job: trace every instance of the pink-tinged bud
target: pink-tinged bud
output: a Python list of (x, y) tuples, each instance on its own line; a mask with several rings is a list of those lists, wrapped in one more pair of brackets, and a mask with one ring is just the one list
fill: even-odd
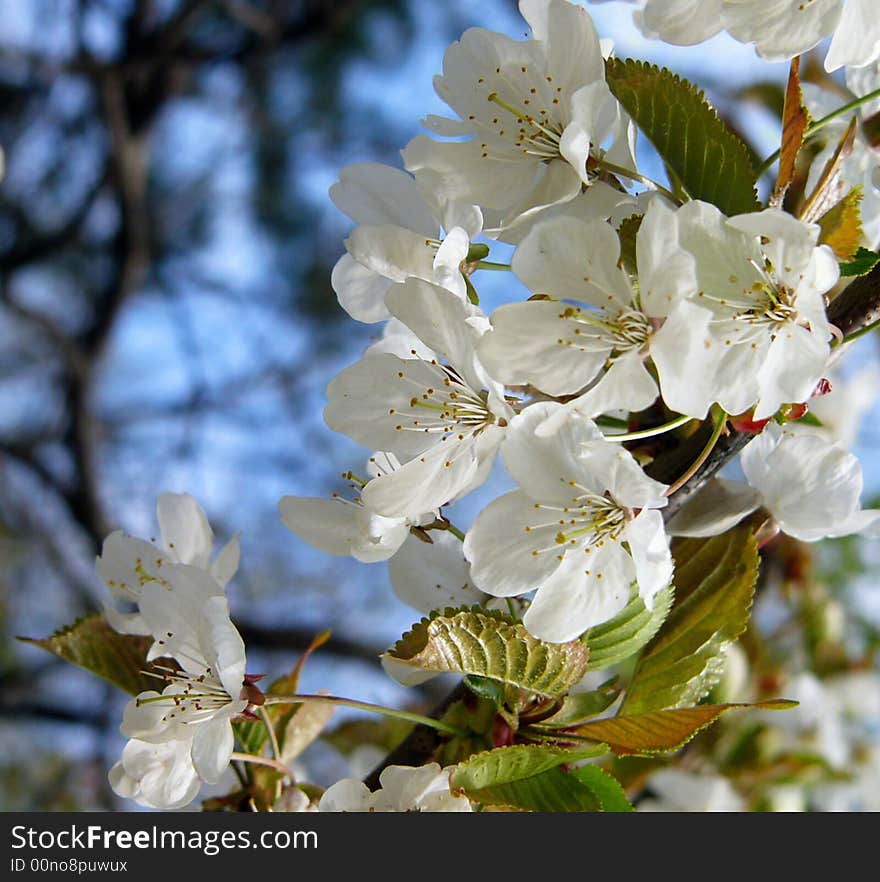
[(833, 387), (830, 381), (826, 378), (821, 378), (815, 388), (810, 397), (821, 397), (830, 393)]
[(808, 412), (808, 407), (806, 403), (791, 404), (786, 410), (785, 415), (786, 421), (794, 421), (802, 418)]

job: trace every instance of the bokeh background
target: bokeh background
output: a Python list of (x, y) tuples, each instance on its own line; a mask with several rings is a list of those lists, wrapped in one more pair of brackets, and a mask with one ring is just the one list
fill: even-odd
[[(244, 559), (230, 591), (233, 614), (247, 642), (251, 670), (278, 673), (289, 667), (317, 631), (332, 627), (334, 637), (307, 669), (302, 685), (372, 701), (429, 703), (441, 684), (406, 692), (383, 675), (375, 656), (418, 617), (393, 597), (383, 565), (367, 566), (318, 554), (282, 528), (276, 503), (283, 494), (322, 495), (341, 488), (340, 472), (360, 465), (366, 452), (326, 429), (321, 419), (325, 385), (340, 368), (356, 358), (378, 329), (353, 322), (338, 306), (328, 278), (350, 224), (328, 200), (327, 189), (347, 162), (376, 161), (399, 165), (398, 151), (419, 131), (419, 117), (444, 110), (430, 86), (446, 45), (471, 25), (525, 36), (513, 0), (0, 0), (0, 137), (7, 168), (0, 190), (0, 701), (0, 807), (7, 810), (129, 808), (109, 791), (105, 776), (123, 744), (117, 730), (124, 697), (82, 672), (13, 638), (45, 636), (101, 604), (104, 589), (94, 574), (93, 560), (108, 532), (120, 526), (135, 535), (153, 536), (155, 499), (159, 491), (189, 491), (205, 506), (220, 542), (240, 530)], [(749, 48), (723, 37), (686, 50), (645, 41), (632, 25), (630, 4), (591, 6), (601, 36), (614, 38), (617, 54), (655, 60), (699, 83), (759, 156), (774, 150), (786, 65), (764, 65)], [(345, 773), (345, 764), (329, 747), (313, 761), (319, 777)], [(870, 421), (859, 446), (875, 490), (874, 442)]]

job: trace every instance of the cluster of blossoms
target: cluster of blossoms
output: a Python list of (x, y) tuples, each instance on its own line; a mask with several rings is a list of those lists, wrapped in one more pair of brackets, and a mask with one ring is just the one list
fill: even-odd
[[(806, 542), (849, 534), (880, 535), (880, 510), (861, 509), (862, 470), (823, 408), (834, 361), (847, 344), (825, 313), (840, 278), (840, 266), (819, 225), (775, 207), (727, 217), (717, 206), (655, 186), (636, 167), (636, 128), (604, 78), (611, 47), (599, 40), (587, 10), (569, 0), (519, 0), (532, 37), (521, 40), (471, 28), (448, 49), (434, 88), (457, 116), (425, 119), (432, 136), (418, 136), (402, 151), (404, 170), (364, 162), (344, 169), (330, 197), (356, 223), (331, 279), (341, 306), (358, 322), (385, 324), (363, 356), (328, 384), (326, 424), (371, 450), (364, 478), (348, 472), (353, 498), (284, 496), (279, 505), (282, 523), (313, 547), (368, 563), (387, 561), (397, 596), (420, 611), (504, 604), (538, 640), (563, 644), (616, 617), (637, 596), (648, 610), (675, 576), (669, 536), (706, 537), (724, 532), (760, 508), (774, 530)], [(233, 719), (254, 714), (265, 698), (245, 671), (245, 647), (229, 616), (225, 588), (238, 566), (237, 538), (213, 558), (213, 533), (192, 497), (165, 494), (157, 505), (161, 542), (111, 534), (97, 568), (115, 599), (105, 616), (118, 631), (152, 639), (147, 659), (166, 686), (137, 696), (126, 709), (121, 732), (130, 739), (110, 776), (114, 791), (150, 806), (176, 808), (191, 802), (203, 782), (216, 782), (234, 757)], [(644, 30), (678, 43), (698, 42), (725, 28), (769, 58), (790, 58), (833, 32), (827, 67), (845, 66), (852, 89), (876, 88), (880, 36), (863, 0), (647, 2), (638, 16)], [(471, 802), (450, 790), (450, 769), (433, 764), (419, 768), (387, 767), (376, 793), (352, 778), (332, 784), (316, 806), (321, 811), (471, 811)], [(648, 474), (660, 442), (687, 438), (711, 428), (710, 446), (732, 428), (756, 434), (739, 459), (745, 482), (714, 478), (668, 518), (668, 499), (702, 463), (697, 460), (669, 485)], [(839, 172), (847, 183), (864, 187), (863, 228), (871, 247), (880, 233), (880, 198), (873, 189), (880, 166), (874, 147), (863, 134)], [(741, 801), (725, 780), (695, 782), (672, 769), (654, 780), (655, 807), (683, 792), (685, 806), (739, 807)], [(486, 485), (498, 458), (515, 486), (485, 504), (465, 532), (451, 523), (448, 506)], [(485, 315), (473, 278), (480, 270), (509, 270), (510, 300)], [(425, 676), (385, 659), (387, 671), (407, 684)], [(514, 250), (509, 265), (487, 260), (495, 242)], [(808, 92), (805, 98), (820, 111), (828, 96)], [(815, 183), (827, 155), (823, 151), (810, 174)], [(315, 807), (299, 792), (297, 809)]]
[[(729, 217), (707, 201), (673, 201), (665, 191), (628, 192), (622, 183), (643, 180), (635, 162), (635, 127), (605, 83), (605, 58), (612, 48), (600, 42), (586, 9), (566, 0), (520, 0), (533, 36), (520, 42), (483, 29), (470, 29), (448, 49), (434, 88), (459, 118), (427, 117), (426, 128), (447, 141), (419, 135), (402, 152), (406, 171), (364, 164), (345, 168), (330, 195), (356, 224), (332, 278), (339, 302), (359, 322), (387, 322), (379, 340), (329, 384), (325, 420), (331, 428), (376, 451), (351, 503), (290, 496), (280, 502), (287, 527), (320, 549), (370, 562), (389, 559), (396, 593), (423, 611), (488, 597), (528, 597), (523, 623), (537, 638), (557, 642), (570, 640), (621, 612), (635, 590), (647, 606), (673, 576), (668, 533), (702, 537), (723, 531), (762, 505), (782, 531), (806, 541), (855, 532), (878, 532), (880, 512), (860, 510), (861, 466), (826, 430), (783, 420), (828, 388), (829, 361), (840, 336), (826, 316), (826, 300), (840, 278), (837, 257), (820, 239), (821, 229), (777, 207)], [(673, 489), (647, 476), (642, 439), (696, 420), (724, 420), (735, 414), (755, 431), (767, 425), (741, 458), (748, 484), (714, 480), (665, 526), (662, 512)], [(443, 508), (485, 483), (497, 452), (518, 487), (486, 505), (456, 548)], [(484, 315), (471, 276), (497, 267), (478, 237), (516, 246), (509, 268), (527, 294)], [(798, 44), (775, 52), (789, 58), (837, 27), (847, 45), (858, 2), (839, 3)], [(692, 15), (694, 4), (646, 4), (641, 21), (654, 30), (672, 16), (694, 43), (704, 14)], [(742, 25), (756, 4), (720, 2), (711, 5), (713, 27), (728, 26), (740, 39), (753, 39)], [(791, 30), (789, 3), (778, 3), (774, 27)], [(630, 253), (622, 251), (623, 220), (636, 239)], [(431, 562), (420, 576), (416, 557), (426, 549)], [(760, 29), (769, 47), (777, 33), (767, 22)]]
[(148, 806), (171, 809), (185, 806), (194, 799), (203, 782), (216, 783), (228, 767), (235, 743), (231, 721), (261, 699), (246, 674), (245, 646), (230, 617), (225, 587), (238, 568), (239, 552), (237, 536), (212, 561), (213, 535), (204, 511), (188, 494), (162, 494), (157, 505), (161, 542), (141, 540), (116, 531), (106, 539), (96, 569), (117, 601), (135, 609), (129, 613), (112, 604), (105, 607), (106, 619), (121, 633), (147, 636), (153, 640), (147, 656), (153, 676), (167, 684), (161, 691), (145, 691), (130, 701), (125, 709), (121, 731), (128, 739), (120, 760), (109, 772), (114, 791)]

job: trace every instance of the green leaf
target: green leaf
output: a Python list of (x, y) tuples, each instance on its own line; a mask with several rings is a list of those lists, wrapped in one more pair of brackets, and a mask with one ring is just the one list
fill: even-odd
[(153, 642), (153, 638), (120, 634), (110, 627), (102, 615), (96, 613), (82, 617), (71, 625), (57, 631), (50, 637), (41, 639), (19, 638), (23, 641), (39, 647), (104, 679), (131, 695), (162, 689), (162, 681), (143, 672), (150, 667), (146, 660), (147, 653)]
[(796, 706), (797, 702), (785, 700), (773, 700), (754, 704), (732, 703), (656, 711), (610, 718), (587, 723), (570, 730), (570, 734), (607, 744), (616, 755), (649, 754), (677, 750), (693, 738), (697, 733), (711, 724), (729, 710), (754, 708), (773, 710), (781, 710)]
[(712, 203), (728, 215), (757, 211), (760, 206), (754, 186), (755, 175), (746, 145), (726, 127), (700, 90), (665, 68), (634, 60), (609, 59), (606, 63), (606, 80), (612, 92), (660, 154), (691, 197)]
[(533, 636), (520, 624), (505, 616), (468, 610), (450, 610), (443, 614), (421, 620), (388, 651), (387, 656), (400, 663), (425, 670), (485, 677), (535, 693), (552, 697), (564, 695), (572, 685), (580, 681), (587, 671), (589, 652), (588, 647), (578, 640), (561, 643), (547, 643)]
[(621, 690), (616, 677), (601, 685), (598, 689), (588, 692), (570, 694), (566, 697), (562, 706), (556, 714), (542, 721), (541, 725), (554, 728), (558, 728), (575, 726), (600, 714), (613, 704), (620, 694)]
[(473, 800), (486, 805), (510, 806), (531, 811), (562, 812), (628, 811), (632, 810), (618, 782), (598, 767), (589, 766), (573, 769), (566, 768), (572, 763), (605, 753), (604, 747), (566, 749), (543, 745), (517, 745), (483, 752), (473, 756), (458, 765), (453, 773), (451, 783), (453, 790), (462, 790)]
[(864, 247), (859, 247), (853, 256), (851, 262), (840, 264), (840, 274), (844, 277), (866, 275), (880, 260), (880, 254)]
[(676, 566), (674, 580), (676, 600), (665, 622), (652, 641), (646, 646), (634, 672), (620, 713), (630, 715), (649, 711), (692, 706), (704, 698), (720, 678), (726, 647), (740, 636), (748, 624), (757, 576), (759, 559), (756, 542), (750, 524), (746, 522), (721, 535), (704, 539), (680, 539), (673, 542), (672, 551)]
[(671, 585), (655, 594), (652, 611), (647, 609), (642, 599), (636, 594), (620, 614), (608, 622), (592, 628), (581, 638), (588, 647), (590, 654), (590, 669), (596, 670), (612, 666), (625, 660), (640, 650), (657, 632), (668, 614), (675, 594)]

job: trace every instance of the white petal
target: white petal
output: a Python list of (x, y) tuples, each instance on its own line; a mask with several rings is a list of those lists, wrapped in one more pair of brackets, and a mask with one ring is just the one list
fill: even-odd
[(229, 764), (234, 745), (234, 734), (228, 718), (219, 717), (195, 724), (196, 731), (194, 736), (191, 755), (193, 764), (200, 777), (208, 783), (214, 783), (219, 780)]
[(511, 421), (501, 451), (506, 469), (523, 490), (535, 501), (567, 505), (578, 492), (572, 489), (570, 482), (582, 480), (585, 470), (582, 452), (584, 444), (591, 442), (605, 443), (600, 432), (593, 422), (575, 414), (564, 422), (553, 435), (538, 435), (535, 430), (562, 409), (563, 405), (552, 402), (538, 402), (527, 407)]
[(657, 38), (674, 45), (693, 45), (707, 40), (718, 33), (722, 28), (721, 18), (722, 0), (648, 0), (643, 12), (635, 14), (636, 23), (645, 36)]
[(460, 298), (464, 298), (468, 295), (461, 269), (461, 264), (467, 256), (470, 243), (467, 233), (460, 227), (454, 227), (450, 231), (437, 251), (433, 263), (433, 281), (441, 287), (454, 293)]
[[(710, 406), (721, 394), (717, 367), (724, 344), (710, 329), (712, 313), (688, 301), (683, 301), (675, 308), (659, 330), (653, 333), (650, 342), (650, 355), (657, 369), (662, 397), (668, 408), (675, 412), (701, 419), (705, 417)], [(726, 377), (728, 381), (738, 382), (739, 377)]]
[(645, 409), (654, 402), (658, 394), (657, 386), (653, 378), (646, 368), (639, 352), (633, 350), (615, 359), (611, 366), (587, 392), (570, 402), (568, 407), (586, 417), (593, 417), (616, 410), (635, 412)]
[(240, 550), (239, 535), (235, 534), (218, 554), (211, 565), (210, 572), (213, 577), (222, 587), (226, 586), (238, 570), (240, 559)]
[(481, 335), (467, 319), (480, 314), (476, 309), (450, 291), (420, 279), (410, 278), (406, 282), (391, 289), (386, 298), (386, 304), (392, 314), (413, 330), (420, 339), (435, 352), (444, 357), (457, 369), (467, 383), (476, 390), (482, 387), (481, 380), (476, 373), (475, 358), (475, 347)]
[(462, 542), (447, 531), (432, 530), (430, 534), (433, 543), (427, 544), (411, 534), (388, 564), (389, 577), (395, 594), (400, 600), (419, 611), (427, 614), (433, 610), (477, 604), (483, 601), (484, 595), (475, 588), (471, 582), (468, 564), (464, 557)]
[(645, 314), (658, 318), (667, 316), (682, 299), (696, 293), (697, 287), (695, 258), (681, 246), (677, 214), (660, 201), (653, 202), (644, 216), (636, 239), (637, 261), (639, 271), (640, 301)]
[(509, 385), (531, 384), (549, 395), (559, 395), (577, 392), (592, 380), (611, 351), (609, 343), (589, 335), (590, 327), (577, 319), (575, 315), (568, 316), (566, 305), (557, 301), (529, 301), (504, 305), (491, 314), (492, 328), (478, 343), (478, 355), (493, 377)]
[[(396, 318), (390, 317), (384, 326), (381, 338), (367, 348), (365, 355), (384, 353), (394, 354), (403, 359), (417, 358), (429, 362), (438, 358), (437, 354), (423, 343), (412, 331)], [(383, 304), (385, 294), (383, 292)], [(386, 314), (390, 316), (386, 309)]]
[(839, 24), (834, 33), (825, 61), (825, 69), (831, 72), (845, 65), (857, 68), (871, 64), (880, 57), (880, 20), (875, 0), (846, 0)]
[(775, 338), (770, 345), (759, 378), (760, 387), (759, 400), (755, 408), (755, 418), (760, 419), (772, 416), (783, 403), (806, 401), (822, 376), (830, 353), (830, 347), (825, 334), (814, 333), (798, 325), (788, 322), (777, 327)]
[(347, 250), (358, 263), (370, 270), (395, 282), (402, 282), (410, 275), (428, 279), (432, 277), (435, 252), (429, 241), (422, 235), (400, 227), (363, 225), (356, 228), (345, 242)]
[(220, 681), (234, 702), (238, 700), (244, 680), (246, 668), (246, 656), (244, 643), (237, 629), (230, 619), (228, 602), (225, 596), (214, 596), (205, 601), (202, 608), (202, 618), (200, 622), (206, 659), (212, 672)]
[(587, 161), (590, 155), (591, 147), (606, 140), (618, 118), (618, 106), (603, 78), (578, 89), (570, 97), (571, 121), (565, 128), (562, 134), (559, 145), (560, 154), (566, 159), (579, 176), (583, 184), (589, 186), (590, 180), (587, 170)]
[(454, 499), (470, 484), (479, 465), (475, 437), (471, 433), (461, 440), (456, 436), (452, 436), (434, 446), (419, 456), (405, 463), (394, 473), (373, 479), (364, 488), (362, 496), (365, 505), (387, 517), (407, 517), (415, 519), (425, 512), (438, 508)]
[(563, 642), (575, 639), (590, 628), (614, 617), (626, 606), (630, 596), (630, 587), (635, 574), (632, 559), (617, 542), (606, 542), (602, 548), (594, 547), (590, 556), (576, 551), (569, 553), (554, 574), (544, 581), (523, 619), (524, 626), (538, 638), (552, 642)]
[(376, 163), (356, 163), (343, 168), (338, 182), (330, 188), (330, 196), (336, 206), (358, 224), (371, 224), (375, 225), (392, 224), (412, 230), (430, 238), (436, 237), (438, 230), (438, 220), (432, 217), (429, 207), (419, 193), (412, 177), (404, 171)]
[(715, 478), (710, 481), (694, 495), (686, 501), (682, 507), (670, 520), (667, 526), (669, 535), (701, 538), (721, 534), (737, 524), (744, 517), (754, 511), (761, 503), (760, 495), (749, 485), (738, 482)]
[(331, 284), (340, 305), (353, 319), (366, 323), (373, 323), (387, 319), (391, 316), (384, 304), (385, 295), (392, 284), (391, 280), (360, 264), (349, 254), (345, 254), (336, 263), (331, 274)]
[(755, 42), (757, 51), (762, 57), (770, 61), (786, 60), (809, 50), (835, 29), (840, 15), (842, 0), (812, 0), (808, 3), (789, 0), (725, 0), (721, 18), (724, 27), (740, 42)]
[(206, 570), (209, 566), (213, 545), (213, 533), (203, 510), (193, 497), (187, 494), (162, 493), (157, 500), (157, 514), (163, 543), (170, 557), (184, 564), (191, 564)]
[(636, 576), (640, 596), (648, 609), (653, 609), (653, 599), (657, 592), (666, 587), (672, 579), (673, 571), (673, 563), (669, 547), (669, 542), (661, 513), (656, 509), (643, 509), (636, 517), (627, 524), (624, 531), (635, 566)]
[(518, 247), (511, 263), (517, 276), (534, 292), (550, 294), (554, 297), (576, 299), (595, 306), (612, 308), (617, 305), (629, 305), (633, 294), (624, 272), (617, 266), (620, 250), (618, 235), (610, 225), (601, 221), (581, 221), (568, 217), (550, 218), (535, 226)]
[[(554, 537), (558, 527), (549, 531), (536, 529), (535, 525), (547, 521), (547, 513), (537, 509), (533, 500), (520, 491), (512, 491), (496, 499), (480, 512), (466, 536), (464, 547), (465, 556), (471, 563), (471, 578), (480, 590), (497, 597), (515, 596), (529, 592), (546, 580), (559, 565)], [(551, 550), (543, 551), (549, 545)]]

